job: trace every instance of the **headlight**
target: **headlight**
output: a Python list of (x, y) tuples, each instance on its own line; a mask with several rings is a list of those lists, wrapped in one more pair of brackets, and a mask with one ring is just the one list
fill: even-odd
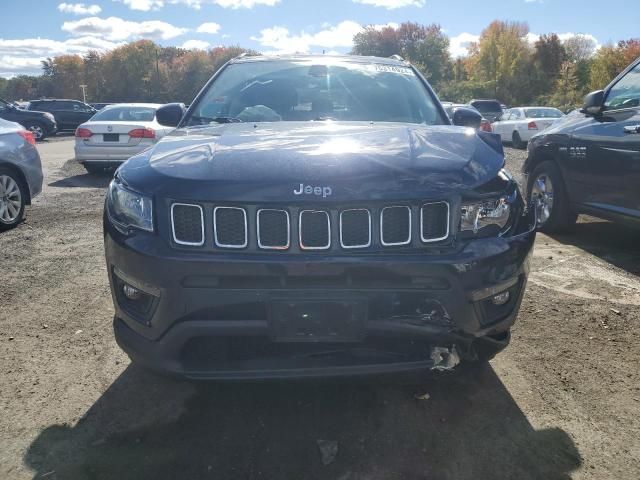
[(55, 118), (51, 113), (45, 112), (44, 115), (46, 118), (53, 122), (55, 122)]
[(485, 200), (479, 202), (464, 204), (461, 207), (461, 215), (460, 232), (471, 232), (475, 235), (480, 233), (483, 235), (497, 235), (501, 234), (507, 225), (511, 214), (511, 205), (515, 200), (517, 194), (515, 191), (510, 195), (502, 197), (497, 199)]
[(122, 231), (125, 231), (132, 227), (151, 232), (153, 231), (152, 200), (149, 198), (129, 190), (122, 185), (117, 177), (110, 183), (107, 195), (107, 214), (112, 223)]

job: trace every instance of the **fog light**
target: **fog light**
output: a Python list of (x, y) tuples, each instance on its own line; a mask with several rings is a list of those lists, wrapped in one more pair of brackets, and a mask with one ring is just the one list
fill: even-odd
[(509, 301), (510, 297), (510, 293), (509, 291), (505, 291), (495, 295), (491, 298), (491, 300), (493, 304), (498, 306), (506, 304)]
[(123, 292), (126, 298), (130, 300), (139, 300), (141, 297), (141, 292), (137, 289), (125, 283), (123, 286)]

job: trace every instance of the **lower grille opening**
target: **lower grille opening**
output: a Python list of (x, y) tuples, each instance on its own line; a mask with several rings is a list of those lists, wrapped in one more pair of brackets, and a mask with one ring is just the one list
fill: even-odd
[(272, 370), (383, 364), (429, 360), (430, 350), (429, 345), (423, 341), (407, 340), (378, 337), (369, 337), (364, 342), (335, 344), (329, 343), (314, 344), (278, 343), (271, 342), (269, 338), (260, 336), (245, 336), (243, 337), (199, 337), (190, 339), (184, 346), (181, 353), (181, 360), (186, 371), (191, 373), (204, 372), (215, 370)]

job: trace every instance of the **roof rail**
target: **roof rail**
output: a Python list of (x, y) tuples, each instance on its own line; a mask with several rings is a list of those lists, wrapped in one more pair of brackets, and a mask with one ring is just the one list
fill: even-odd
[(397, 54), (395, 54), (388, 57), (388, 58), (400, 61), (405, 61), (403, 57)]

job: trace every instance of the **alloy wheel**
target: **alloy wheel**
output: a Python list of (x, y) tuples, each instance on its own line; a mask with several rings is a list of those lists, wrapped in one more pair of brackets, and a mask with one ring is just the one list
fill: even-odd
[(13, 178), (7, 175), (0, 175), (0, 222), (7, 224), (13, 223), (19, 217), (22, 206), (22, 198), (19, 186)]
[(33, 133), (36, 140), (39, 140), (43, 138), (44, 132), (42, 127), (38, 125), (32, 125), (27, 129), (29, 130)]
[(544, 172), (537, 176), (532, 185), (531, 197), (535, 204), (537, 213), (538, 225), (544, 224), (550, 217), (552, 212), (554, 199), (554, 189), (550, 177)]

